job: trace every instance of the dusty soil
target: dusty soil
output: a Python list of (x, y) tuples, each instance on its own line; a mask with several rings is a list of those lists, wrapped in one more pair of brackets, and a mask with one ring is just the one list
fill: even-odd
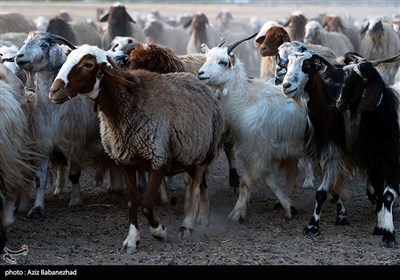
[[(173, 177), (170, 182), (178, 201), (176, 206), (163, 205), (157, 200), (156, 216), (168, 229), (168, 240), (164, 243), (151, 238), (146, 219), (139, 211), (141, 240), (140, 249), (136, 254), (130, 255), (121, 250), (122, 244), (128, 233), (128, 222), (127, 199), (125, 194), (111, 194), (106, 191), (107, 181), (102, 187), (92, 188), (94, 175), (91, 169), (87, 168), (83, 171), (81, 180), (83, 203), (82, 208), (68, 209), (70, 182), (66, 192), (57, 198), (52, 195), (53, 189), (50, 185), (46, 190), (44, 218), (36, 220), (28, 219), (25, 214), (19, 214), (8, 236), (7, 248), (14, 250), (20, 249), (23, 244), (28, 245), (28, 254), (16, 257), (17, 265), (23, 266), (28, 265), (156, 265), (400, 265), (400, 252), (398, 244), (395, 248), (384, 248), (380, 237), (371, 234), (375, 224), (374, 206), (367, 199), (363, 182), (359, 180), (348, 180), (349, 195), (345, 200), (350, 226), (335, 226), (336, 209), (333, 204), (326, 202), (323, 209), (321, 224), (321, 235), (314, 238), (305, 237), (302, 232), (311, 217), (314, 205), (315, 189), (299, 189), (293, 198), (296, 207), (299, 212), (297, 219), (286, 221), (282, 209), (274, 209), (274, 197), (261, 183), (255, 187), (248, 211), (248, 220), (242, 224), (228, 221), (227, 217), (236, 202), (237, 196), (228, 185), (228, 167), (225, 157), (222, 153), (212, 165), (207, 175), (210, 201), (210, 220), (208, 226), (198, 227), (189, 239), (179, 240), (177, 234), (183, 220), (184, 187), (181, 176)], [(2, 2), (1, 7), (2, 12), (16, 10), (21, 12), (30, 11), (32, 16), (51, 15), (60, 9), (74, 8), (72, 14), (76, 11), (75, 4), (69, 7), (58, 4), (54, 6), (50, 5)], [(398, 11), (398, 7), (364, 6), (351, 8), (352, 15), (392, 14)], [(264, 7), (270, 15), (285, 15), (294, 9), (307, 10), (308, 7)], [(176, 7), (153, 5), (144, 7), (138, 4), (128, 5), (139, 7), (144, 14), (152, 8), (157, 8), (163, 13), (177, 13)], [(209, 5), (198, 7), (181, 5), (190, 12), (199, 10), (208, 11)], [(399, 208), (394, 210), (394, 220), (397, 231), (400, 227)], [(310, 17), (318, 11), (338, 8), (327, 7), (310, 10)], [(261, 8), (250, 7), (252, 12), (259, 13)], [(245, 12), (249, 7), (242, 6), (241, 11)], [(90, 4), (79, 10), (81, 12), (88, 8)], [(216, 13), (219, 7), (214, 7), (212, 11)], [(5, 265), (4, 259), (0, 259), (0, 264)], [(93, 16), (93, 10), (86, 16)], [(243, 173), (239, 164), (239, 174)], [(95, 6), (107, 6), (102, 3)]]

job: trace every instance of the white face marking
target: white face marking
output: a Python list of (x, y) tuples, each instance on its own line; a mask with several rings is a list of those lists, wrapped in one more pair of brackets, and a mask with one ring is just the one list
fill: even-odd
[(292, 97), (306, 94), (304, 88), (308, 80), (308, 75), (302, 71), (302, 67), (305, 60), (311, 58), (312, 54), (308, 52), (300, 53), (296, 52), (290, 55), (289, 55), (288, 59), (287, 72), (283, 80), (283, 85), (291, 85), (284, 88), (284, 92), (288, 97)]
[(89, 54), (95, 56), (98, 64), (100, 64), (104, 62), (111, 66), (108, 62), (106, 56), (112, 53), (104, 50), (99, 49), (97, 46), (92, 46), (85, 44), (74, 50), (68, 55), (67, 59), (59, 71), (59, 72), (54, 80), (61, 79), (65, 84), (66, 87), (68, 83), (68, 79), (67, 77), (73, 67), (78, 64), (82, 57)]

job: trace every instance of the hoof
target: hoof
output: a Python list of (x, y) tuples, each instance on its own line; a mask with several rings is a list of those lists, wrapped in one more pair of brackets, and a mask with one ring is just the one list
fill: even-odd
[(319, 230), (318, 228), (314, 226), (309, 225), (303, 229), (303, 232), (306, 236), (311, 237), (319, 236), (320, 235)]
[(160, 241), (165, 241), (167, 238), (167, 231), (166, 227), (160, 224), (159, 225), (157, 228), (149, 227), (151, 235), (156, 239)]
[(396, 241), (395, 238), (395, 232), (391, 232), (387, 230), (383, 229), (382, 232), (382, 240), (386, 248), (394, 248), (395, 246)]
[(178, 238), (182, 239), (185, 238), (189, 237), (193, 231), (193, 229), (182, 226), (179, 230), (178, 234)]
[(373, 231), (372, 235), (376, 235), (378, 236), (383, 235), (383, 229), (376, 226), (375, 227)]
[(140, 241), (137, 241), (135, 245), (136, 246), (129, 246), (127, 242), (125, 245), (125, 241), (121, 250), (123, 251), (126, 250), (127, 254), (132, 254), (136, 253), (139, 249), (139, 245)]
[(346, 226), (344, 225), (349, 225), (349, 223), (347, 219), (348, 218), (337, 218), (336, 222), (334, 223), (337, 225)]
[(290, 213), (287, 215), (285, 215), (285, 219), (288, 220), (292, 220), (296, 218), (298, 213), (298, 212), (292, 205), (290, 208)]
[(242, 224), (244, 223), (246, 219), (245, 215), (240, 213), (241, 211), (236, 210), (238, 211), (233, 210), (228, 216), (228, 220), (241, 223)]
[(278, 201), (276, 203), (275, 201), (273, 208), (276, 209), (282, 209), (283, 208), (282, 204)]
[(63, 192), (63, 190), (62, 189), (57, 187), (54, 191), (53, 194), (55, 197), (59, 197)]
[(43, 218), (44, 214), (44, 209), (42, 207), (38, 206), (36, 207), (35, 207), (31, 209), (30, 210), (27, 215), (28, 217), (28, 218), (32, 219), (36, 219)]
[(72, 202), (72, 199), (69, 203), (69, 208), (77, 208), (82, 206), (83, 204), (81, 200), (82, 199), (77, 199), (79, 200), (73, 200)]

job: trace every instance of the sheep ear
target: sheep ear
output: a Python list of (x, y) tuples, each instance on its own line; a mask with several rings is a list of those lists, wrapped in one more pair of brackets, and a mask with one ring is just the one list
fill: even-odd
[(380, 84), (375, 82), (370, 82), (367, 86), (362, 96), (361, 101), (358, 108), (359, 113), (366, 111), (371, 111), (377, 108), (380, 104), (382, 100), (383, 95), (381, 86)]
[(183, 26), (183, 28), (189, 28), (187, 27), (191, 26), (192, 20), (194, 18), (189, 18), (191, 19), (187, 21)]
[(135, 85), (134, 83), (123, 78), (118, 70), (112, 67), (111, 67), (106, 63), (102, 63), (100, 66), (100, 68), (102, 72), (107, 74), (118, 84), (124, 87), (134, 87)]
[(107, 22), (109, 17), (109, 13), (107, 13), (103, 15), (99, 20), (101, 22)]
[(201, 47), (201, 52), (205, 54), (209, 52), (210, 49), (209, 48), (205, 43), (202, 43), (200, 47)]
[(256, 38), (255, 42), (259, 44), (260, 44), (264, 41), (265, 37), (265, 35), (263, 36), (259, 36), (261, 37)]

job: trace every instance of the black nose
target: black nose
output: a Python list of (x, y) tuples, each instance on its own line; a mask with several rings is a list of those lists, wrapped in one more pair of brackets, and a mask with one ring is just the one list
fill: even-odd
[(199, 77), (201, 75), (204, 74), (204, 71), (199, 71), (198, 74)]
[(286, 89), (291, 87), (291, 83), (287, 82), (286, 82), (282, 84), (283, 88), (285, 88)]

